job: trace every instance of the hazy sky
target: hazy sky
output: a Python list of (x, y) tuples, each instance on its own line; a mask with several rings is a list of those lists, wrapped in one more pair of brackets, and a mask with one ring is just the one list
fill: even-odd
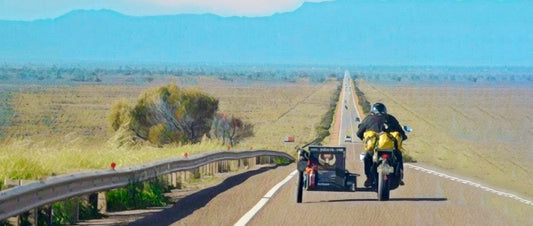
[(329, 0), (0, 0), (0, 20), (30, 20), (50, 18), (54, 18), (76, 9), (111, 9), (129, 15), (139, 16), (150, 15), (162, 15), (184, 13), (211, 13), (223, 16), (267, 16), (279, 12), (293, 11), (299, 7), (305, 2), (320, 2)]

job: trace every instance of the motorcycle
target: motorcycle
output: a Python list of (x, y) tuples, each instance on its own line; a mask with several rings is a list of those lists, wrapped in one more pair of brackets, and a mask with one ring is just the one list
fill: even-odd
[[(372, 189), (376, 191), (377, 193), (378, 200), (383, 201), (389, 200), (390, 195), (390, 191), (398, 188), (403, 178), (403, 169), (402, 162), (400, 158), (402, 158), (401, 153), (397, 148), (389, 149), (381, 149), (375, 148), (374, 151), (372, 160), (373, 164), (371, 168), (371, 175), (373, 176), (373, 180)], [(408, 126), (404, 126), (404, 131), (411, 132), (412, 128)], [(396, 143), (394, 146), (397, 147)]]

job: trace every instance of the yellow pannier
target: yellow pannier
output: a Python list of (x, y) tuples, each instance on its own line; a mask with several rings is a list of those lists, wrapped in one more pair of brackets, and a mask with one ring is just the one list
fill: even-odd
[(396, 139), (397, 141), (397, 147), (400, 152), (402, 149), (402, 141), (403, 139), (400, 133), (401, 132), (394, 131), (389, 133), (391, 134), (390, 135)]
[(377, 139), (377, 134), (375, 131), (367, 130), (369, 131), (365, 131), (363, 135), (364, 139), (363, 140), (363, 146), (365, 151), (373, 151), (375, 147)]
[(372, 151), (376, 147), (376, 143), (378, 149), (386, 150), (387, 149), (395, 149), (394, 142), (394, 138), (398, 143), (397, 142), (398, 148), (397, 146), (398, 150), (401, 150), (401, 146), (402, 138), (399, 132), (394, 131), (389, 133), (385, 132), (377, 133), (374, 131), (364, 131), (366, 132), (362, 135), (364, 136), (363, 142), (364, 150), (367, 151)]

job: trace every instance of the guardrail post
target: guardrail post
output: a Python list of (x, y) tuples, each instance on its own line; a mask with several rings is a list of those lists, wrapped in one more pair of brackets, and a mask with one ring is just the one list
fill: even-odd
[(75, 198), (74, 200), (75, 204), (73, 213), (74, 217), (73, 215), (74, 222), (79, 222), (80, 218), (80, 205), (81, 201), (80, 198)]
[(29, 212), (28, 218), (28, 222), (32, 225), (38, 225), (38, 215), (39, 211), (38, 208), (35, 208), (33, 209), (27, 212)]
[(185, 170), (185, 180), (186, 184), (188, 182), (190, 182), (190, 180), (191, 170), (187, 170), (186, 172)]
[(181, 172), (177, 172), (176, 174), (177, 188), (178, 188), (182, 189), (184, 186), (184, 180), (182, 178), (182, 174)]
[(98, 195), (99, 197), (98, 193), (93, 193), (88, 196), (88, 202), (91, 207), (93, 212), (98, 212)]
[(48, 225), (53, 225), (54, 221), (53, 223), (53, 205), (51, 204), (45, 207), (46, 221)]
[(178, 176), (176, 172), (172, 172), (174, 173), (171, 173), (172, 183), (172, 187), (177, 188), (178, 186), (178, 180), (177, 178)]
[(17, 216), (11, 217), (6, 220), (9, 225), (15, 226), (19, 226), (19, 223), (20, 217), (18, 214)]
[(96, 207), (99, 213), (105, 213), (107, 210), (107, 192), (105, 191), (103, 192), (99, 192), (97, 196), (97, 207)]
[(196, 175), (200, 174), (197, 172), (199, 172), (199, 168), (195, 168), (191, 170), (191, 180), (194, 179), (200, 178)]
[(185, 172), (182, 171), (178, 172), (178, 173), (180, 180), (180, 182), (183, 183), (186, 181), (184, 177), (185, 177), (184, 173)]
[(177, 187), (177, 179), (176, 172), (171, 172), (173, 173), (170, 173), (166, 175), (167, 177), (167, 182), (170, 187), (175, 188)]

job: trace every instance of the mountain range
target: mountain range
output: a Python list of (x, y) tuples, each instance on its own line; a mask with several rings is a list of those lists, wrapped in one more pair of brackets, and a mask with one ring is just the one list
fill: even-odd
[(0, 21), (0, 62), (79, 63), (181, 64), (194, 63), (221, 64), (289, 64), (398, 65), (488, 65), (533, 66), (533, 26), (532, 1), (384, 1), (339, 0), (319, 3), (305, 3), (295, 11), (264, 17), (225, 17), (209, 14), (188, 14), (136, 17), (126, 15), (110, 10), (76, 10), (57, 18), (31, 21)]

